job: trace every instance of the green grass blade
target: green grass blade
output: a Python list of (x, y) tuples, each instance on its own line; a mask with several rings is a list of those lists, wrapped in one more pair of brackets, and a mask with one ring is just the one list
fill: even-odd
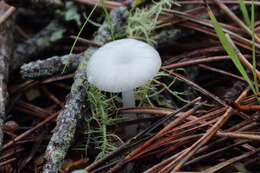
[(244, 18), (244, 20), (247, 26), (250, 26), (250, 20), (248, 12), (244, 2), (244, 0), (239, 0), (240, 2), (240, 9)]
[[(95, 5), (88, 16), (80, 30), (76, 37), (76, 39), (75, 39), (71, 48), (69, 54), (72, 54), (75, 46), (81, 34), (84, 29), (90, 18), (94, 12), (97, 6), (98, 5)], [(64, 63), (63, 61), (64, 67), (62, 73), (63, 74), (68, 66), (69, 62), (65, 61)]]
[(72, 46), (69, 54), (72, 54), (74, 48), (78, 40), (78, 39), (80, 36), (85, 27), (89, 20), (95, 10), (97, 6), (98, 5), (95, 5), (88, 16), (80, 30), (77, 36), (76, 37), (76, 38)]
[(222, 45), (231, 59), (234, 64), (239, 71), (243, 77), (247, 82), (254, 93), (256, 93), (256, 89), (255, 89), (253, 84), (246, 72), (244, 68), (240, 62), (235, 50), (232, 45), (228, 40), (220, 25), (212, 12), (208, 7), (208, 12), (212, 23), (216, 33)]
[(255, 43), (256, 45), (255, 39), (254, 35), (255, 37), (255, 7), (254, 0), (252, 0), (251, 11), (251, 24), (252, 36), (252, 40), (253, 44), (252, 45), (252, 56), (253, 72), (254, 83), (256, 91), (257, 92), (259, 92), (258, 83), (257, 77), (256, 74), (256, 48)]
[(105, 0), (100, 0), (101, 5), (104, 11), (106, 21), (108, 22), (110, 32), (112, 40), (115, 40), (115, 36), (113, 28), (112, 20), (110, 15), (109, 14), (108, 9), (107, 9), (105, 4)]

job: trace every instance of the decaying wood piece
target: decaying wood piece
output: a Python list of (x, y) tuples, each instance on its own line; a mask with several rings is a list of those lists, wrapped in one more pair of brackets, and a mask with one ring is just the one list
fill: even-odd
[[(23, 78), (37, 78), (51, 76), (57, 74), (59, 74), (73, 72), (77, 69), (79, 63), (80, 57), (84, 54), (80, 53), (79, 54), (75, 54), (60, 56), (56, 56), (49, 58), (45, 60), (39, 60), (31, 62), (27, 64), (22, 65), (20, 70), (20, 74), (21, 74)], [(65, 66), (64, 62), (68, 62), (66, 66)]]
[[(8, 80), (9, 66), (12, 49), (13, 43), (14, 22), (14, 17), (12, 16), (1, 24), (0, 31), (0, 82), (0, 147), (2, 146), (3, 140), (3, 130), (2, 130), (5, 118), (6, 108), (7, 98), (8, 100), (7, 85)], [(0, 16), (2, 16), (10, 7), (2, 1), (0, 1)]]
[[(74, 82), (72, 86), (71, 91), (67, 99), (63, 112), (59, 114), (57, 120), (57, 124), (52, 137), (48, 145), (46, 152), (46, 157), (47, 161), (44, 167), (44, 173), (56, 173), (59, 169), (63, 162), (68, 149), (70, 146), (73, 139), (76, 127), (78, 121), (82, 116), (85, 112), (86, 106), (86, 84), (87, 78), (86, 74), (85, 69), (87, 62), (86, 56), (82, 56), (80, 59), (80, 64), (77, 70), (74, 78)], [(111, 15), (112, 26), (114, 31), (118, 32), (122, 23), (122, 22), (125, 17), (126, 8), (121, 7), (115, 9), (111, 11), (110, 15)], [(109, 25), (105, 22), (99, 29), (95, 38), (94, 41), (102, 44), (110, 40), (111, 40), (111, 35)], [(97, 48), (90, 47), (85, 53), (88, 53), (92, 51)]]
[(17, 69), (22, 65), (27, 62), (34, 56), (43, 51), (51, 47), (53, 43), (64, 37), (62, 36), (66, 31), (66, 29), (56, 20), (52, 20), (49, 24), (33, 37), (31, 39), (27, 40), (23, 43), (17, 45), (13, 53), (12, 58), (10, 69), (11, 71)]

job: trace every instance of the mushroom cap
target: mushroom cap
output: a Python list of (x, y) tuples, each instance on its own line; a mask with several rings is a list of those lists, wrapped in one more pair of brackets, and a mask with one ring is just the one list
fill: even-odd
[(142, 85), (146, 82), (154, 77), (159, 70), (161, 65), (161, 59), (158, 52), (151, 46), (144, 42), (133, 39), (122, 39), (107, 43), (97, 50), (90, 58), (88, 63), (87, 68), (88, 81), (99, 89), (104, 91), (113, 92), (120, 92), (130, 90)]

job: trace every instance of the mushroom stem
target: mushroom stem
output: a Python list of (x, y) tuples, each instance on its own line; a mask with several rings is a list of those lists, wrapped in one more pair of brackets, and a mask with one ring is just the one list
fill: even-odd
[[(132, 90), (124, 91), (122, 93), (122, 98), (123, 106), (124, 108), (131, 107), (135, 107), (135, 103), (134, 94), (133, 88)], [(128, 138), (135, 136), (137, 134), (138, 126), (137, 124), (132, 124), (134, 125), (130, 125), (126, 127), (125, 128), (125, 133)], [(128, 114), (124, 115), (127, 116), (128, 120), (135, 120), (137, 118), (136, 114)]]
[(123, 91), (122, 94), (122, 98), (123, 106), (124, 108), (131, 107), (135, 107), (135, 103), (134, 94), (133, 90), (129, 90), (127, 91)]

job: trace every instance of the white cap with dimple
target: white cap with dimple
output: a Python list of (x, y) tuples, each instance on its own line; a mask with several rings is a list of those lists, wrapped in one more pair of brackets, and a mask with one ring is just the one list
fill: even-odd
[(161, 65), (161, 60), (158, 52), (151, 46), (144, 42), (133, 39), (122, 39), (107, 43), (96, 51), (91, 57), (88, 63), (87, 68), (88, 81), (99, 89), (104, 91), (113, 92), (120, 92), (130, 90), (142, 85), (146, 82), (154, 77), (159, 70)]

